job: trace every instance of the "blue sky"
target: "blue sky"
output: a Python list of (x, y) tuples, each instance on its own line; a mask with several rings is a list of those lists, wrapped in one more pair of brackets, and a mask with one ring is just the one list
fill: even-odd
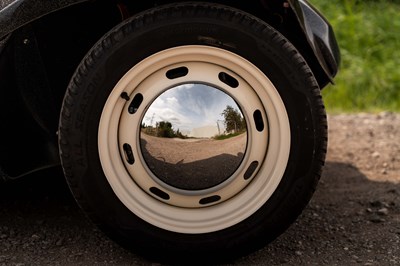
[[(150, 106), (144, 117), (143, 121), (146, 125), (150, 125), (154, 113), (153, 126), (160, 121), (167, 121), (171, 122), (175, 130), (179, 129), (182, 133), (189, 132), (194, 128), (197, 128), (205, 126), (216, 126), (217, 120), (222, 120), (223, 118), (221, 114), (228, 104), (236, 109), (239, 109), (237, 105), (232, 98), (220, 90), (201, 84), (184, 84), (168, 90), (159, 96)], [(220, 122), (220, 126), (224, 123)]]

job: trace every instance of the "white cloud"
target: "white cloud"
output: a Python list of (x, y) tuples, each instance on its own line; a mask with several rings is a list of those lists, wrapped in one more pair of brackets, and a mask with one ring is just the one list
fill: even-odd
[(160, 121), (168, 121), (172, 123), (174, 129), (179, 129), (182, 131), (190, 131), (194, 128), (202, 127), (211, 125), (216, 126), (217, 120), (222, 120), (223, 118), (221, 114), (228, 104), (236, 108), (238, 108), (233, 99), (223, 92), (208, 86), (200, 84), (184, 84), (168, 90), (159, 96), (151, 105), (145, 115), (144, 122), (148, 126), (153, 120), (153, 126)]

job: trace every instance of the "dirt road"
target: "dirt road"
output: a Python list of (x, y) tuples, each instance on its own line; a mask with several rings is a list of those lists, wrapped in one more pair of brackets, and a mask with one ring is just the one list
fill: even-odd
[[(270, 245), (259, 251), (239, 260), (230, 262), (234, 265), (400, 265), (400, 114), (383, 113), (378, 115), (361, 114), (329, 116), (329, 148), (326, 166), (318, 188), (311, 202), (291, 228)], [(80, 211), (70, 195), (59, 169), (34, 174), (27, 178), (0, 185), (0, 265), (156, 265), (124, 250), (109, 240), (90, 223)]]

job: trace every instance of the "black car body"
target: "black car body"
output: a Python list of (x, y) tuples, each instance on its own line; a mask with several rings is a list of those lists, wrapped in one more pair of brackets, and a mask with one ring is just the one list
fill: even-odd
[[(267, 244), (288, 228), (311, 198), (321, 174), (327, 148), (327, 120), (320, 90), (334, 80), (340, 61), (339, 49), (331, 26), (321, 14), (305, 0), (206, 1), (155, 0), (143, 1), (121, 0), (2, 0), (0, 6), (0, 179), (7, 180), (18, 178), (38, 170), (61, 165), (70, 188), (76, 199), (92, 220), (112, 238), (125, 246), (149, 257), (174, 262), (187, 263), (194, 260), (212, 262), (247, 254)], [(217, 103), (221, 92), (239, 107), (235, 109), (226, 104), (213, 113), (218, 115), (233, 109), (241, 126), (232, 126), (233, 136), (229, 141), (240, 140), (241, 149), (229, 153), (222, 142), (208, 136), (208, 148), (193, 146), (197, 139), (190, 141), (178, 130), (171, 130), (172, 124), (154, 112), (151, 118), (148, 114), (154, 103), (166, 93), (183, 89), (192, 96), (178, 99), (191, 108), (189, 99), (196, 98), (205, 114), (212, 101)], [(169, 145), (170, 150), (161, 157), (166, 139), (154, 133), (160, 124), (169, 126), (169, 135), (182, 138), (178, 144)], [(175, 108), (173, 122), (180, 116), (189, 121), (188, 109), (179, 114)], [(220, 134), (219, 118), (215, 116), (206, 123), (216, 123)], [(207, 153), (216, 147), (220, 149), (214, 154)], [(210, 128), (208, 124), (196, 128)], [(153, 118), (159, 119), (153, 127)], [(180, 177), (179, 183), (171, 180)]]
[[(1, 114), (0, 119), (2, 126), (0, 134), (0, 176), (4, 179), (15, 178), (30, 172), (59, 164), (56, 136), (59, 112), (65, 89), (73, 72), (81, 59), (102, 34), (126, 17), (160, 4), (169, 3), (174, 1), (97, 1), (72, 0), (62, 1), (43, 1), (15, 0), (13, 1), (2, 1), (0, 8), (0, 76)], [(259, 0), (252, 4), (226, 1), (215, 1), (238, 7), (267, 21), (287, 37), (306, 57), (319, 82), (321, 88), (331, 81), (337, 72), (340, 59), (338, 47), (330, 26), (320, 14), (305, 1), (263, 1)]]

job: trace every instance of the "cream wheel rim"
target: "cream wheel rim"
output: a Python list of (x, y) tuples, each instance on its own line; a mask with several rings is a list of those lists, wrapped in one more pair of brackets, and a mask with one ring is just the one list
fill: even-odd
[[(104, 106), (98, 131), (98, 145), (101, 164), (105, 175), (116, 196), (130, 211), (145, 221), (157, 227), (174, 232), (192, 234), (215, 232), (232, 226), (244, 220), (253, 214), (265, 204), (279, 185), (287, 165), (290, 149), (290, 124), (285, 107), (277, 90), (268, 78), (254, 65), (242, 57), (223, 49), (206, 46), (181, 46), (162, 51), (145, 59), (131, 68), (114, 87)], [(152, 102), (163, 92), (173, 87), (189, 83), (208, 84), (230, 95), (239, 104), (247, 123), (247, 144), (246, 151), (239, 166), (227, 180), (213, 187), (200, 190), (187, 190), (176, 188), (159, 181), (147, 165), (143, 157), (140, 146), (140, 127), (145, 112)], [(176, 78), (167, 77), (166, 72), (182, 67), (187, 68), (187, 73)], [(237, 81), (237, 87), (220, 79), (220, 73), (226, 73)], [(124, 144), (129, 144), (134, 162), (128, 161)], [(139, 104), (131, 105), (136, 100)]]

